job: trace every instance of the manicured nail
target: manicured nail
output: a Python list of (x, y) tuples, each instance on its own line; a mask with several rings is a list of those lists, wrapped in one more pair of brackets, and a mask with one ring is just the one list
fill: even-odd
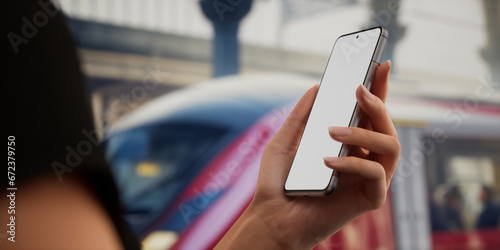
[(366, 97), (371, 101), (374, 101), (375, 100), (375, 96), (371, 93), (370, 92), (364, 85), (361, 85), (362, 87), (363, 92)]
[(340, 127), (332, 126), (333, 127), (329, 127), (329, 129), (330, 133), (331, 133), (338, 136), (346, 136), (352, 134), (352, 130), (348, 128), (344, 127)]
[(324, 161), (330, 163), (337, 163), (341, 161), (343, 159), (339, 157), (324, 157)]

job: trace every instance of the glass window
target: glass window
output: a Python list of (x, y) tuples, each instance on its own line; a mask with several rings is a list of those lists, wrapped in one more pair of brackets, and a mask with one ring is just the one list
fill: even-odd
[(446, 244), (463, 244), (468, 245), (474, 243), (486, 247), (492, 246), (496, 240), (494, 235), (498, 235), (500, 228), (500, 155), (500, 140), (462, 139), (451, 139), (438, 145), (435, 151), (428, 159), (427, 169), (430, 201), (429, 203), (431, 220), (433, 244), (435, 248), (439, 248)]
[(134, 213), (143, 213), (148, 211), (156, 205), (160, 206), (180, 192), (181, 188), (202, 168), (200, 161), (226, 132), (224, 128), (205, 125), (181, 124), (162, 124), (130, 130), (111, 137), (108, 142), (107, 153), (108, 158), (111, 162), (112, 170), (118, 184), (126, 211)]

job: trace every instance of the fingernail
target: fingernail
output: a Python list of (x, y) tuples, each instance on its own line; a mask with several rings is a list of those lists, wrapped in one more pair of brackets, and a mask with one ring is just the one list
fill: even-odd
[(352, 134), (352, 130), (348, 128), (344, 127), (340, 127), (332, 126), (333, 127), (329, 127), (329, 129), (330, 133), (331, 133), (338, 136), (346, 136)]
[(363, 85), (361, 85), (362, 87), (363, 92), (366, 97), (371, 101), (374, 101), (375, 100), (375, 96)]
[(343, 159), (339, 157), (324, 157), (324, 161), (330, 163), (337, 163), (341, 161)]

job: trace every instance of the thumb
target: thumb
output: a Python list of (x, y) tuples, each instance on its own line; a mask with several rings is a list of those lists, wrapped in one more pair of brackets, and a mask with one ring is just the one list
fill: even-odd
[(312, 107), (315, 98), (319, 87), (319, 85), (315, 85), (306, 92), (296, 105), (288, 117), (279, 130), (272, 139), (273, 145), (278, 146), (280, 151), (295, 151), (303, 132)]
[(379, 97), (384, 103), (386, 99), (388, 90), (388, 81), (392, 64), (390, 60), (388, 60), (382, 64), (378, 67), (375, 73), (374, 80), (370, 91), (375, 95)]

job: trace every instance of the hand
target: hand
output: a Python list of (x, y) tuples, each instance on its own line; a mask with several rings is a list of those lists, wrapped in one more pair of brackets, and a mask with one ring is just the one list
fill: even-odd
[(338, 231), (344, 226), (364, 213), (381, 207), (385, 202), (391, 178), (396, 168), (400, 150), (395, 128), (384, 104), (388, 88), (388, 80), (391, 63), (386, 62), (377, 69), (371, 93), (363, 86), (357, 88), (356, 97), (360, 106), (366, 114), (365, 119), (360, 123), (362, 128), (329, 127), (330, 135), (334, 140), (351, 145), (349, 157), (325, 157), (325, 165), (338, 171), (340, 175), (336, 190), (332, 195), (325, 197), (290, 197), (285, 195), (283, 190), (286, 179), (318, 89), (318, 85), (312, 88), (302, 97), (281, 128), (268, 144), (263, 154), (257, 186), (253, 200), (247, 209), (219, 243), (218, 247), (241, 247), (304, 248), (311, 248)]

